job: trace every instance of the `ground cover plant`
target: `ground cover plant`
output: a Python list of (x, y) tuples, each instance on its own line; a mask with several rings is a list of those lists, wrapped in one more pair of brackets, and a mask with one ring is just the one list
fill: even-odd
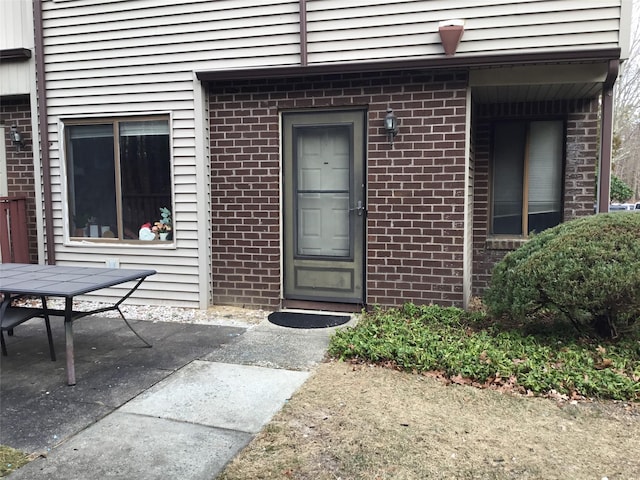
[(580, 336), (565, 322), (548, 317), (544, 323), (535, 324), (498, 322), (482, 311), (470, 313), (454, 307), (424, 306), (407, 304), (397, 309), (377, 309), (364, 315), (355, 327), (341, 330), (333, 337), (328, 353), (340, 359), (382, 364), (417, 373), (431, 372), (453, 382), (509, 390), (524, 394), (561, 395), (571, 398), (595, 398), (639, 401), (640, 397), (640, 339), (635, 334), (616, 341), (590, 339)]

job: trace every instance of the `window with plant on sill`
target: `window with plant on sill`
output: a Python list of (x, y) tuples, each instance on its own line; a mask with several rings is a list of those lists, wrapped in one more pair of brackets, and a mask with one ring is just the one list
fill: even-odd
[(171, 205), (172, 192), (171, 187), (170, 146), (168, 119), (160, 116), (142, 119), (134, 118), (93, 120), (89, 122), (65, 123), (69, 221), (70, 237), (92, 237), (119, 240), (138, 240), (140, 225), (157, 222), (160, 208)]
[(564, 122), (560, 120), (523, 121), (498, 122), (494, 124), (491, 174), (492, 180), (491, 197), (491, 233), (495, 235), (525, 236), (533, 232), (540, 232), (562, 222), (562, 204), (564, 132)]

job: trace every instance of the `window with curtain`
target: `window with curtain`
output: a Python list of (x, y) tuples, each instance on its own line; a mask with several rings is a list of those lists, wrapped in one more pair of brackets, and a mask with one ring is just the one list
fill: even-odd
[(79, 124), (65, 124), (68, 197), (71, 237), (94, 237), (121, 240), (138, 240), (140, 227), (147, 222), (152, 224), (160, 219), (160, 208), (171, 208), (172, 191), (170, 157), (169, 124), (167, 118), (103, 120)]
[(524, 235), (547, 229), (560, 223), (562, 218), (563, 153), (564, 147), (564, 122), (559, 120), (523, 121), (499, 122), (494, 125), (492, 161), (492, 186), (491, 233), (498, 234)]

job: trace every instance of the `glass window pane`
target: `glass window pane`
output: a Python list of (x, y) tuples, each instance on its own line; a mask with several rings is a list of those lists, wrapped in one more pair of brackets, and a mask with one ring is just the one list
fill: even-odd
[(351, 253), (351, 228), (349, 212), (350, 193), (349, 189), (350, 181), (351, 137), (351, 127), (347, 125), (327, 125), (295, 128), (294, 134), (296, 138), (295, 159), (295, 180), (297, 217), (296, 255), (303, 256), (349, 257)]
[(492, 234), (522, 234), (522, 210), (524, 162), (524, 152), (526, 133), (526, 125), (522, 122), (511, 122), (495, 124), (494, 136), (492, 174)]
[(68, 179), (69, 187), (69, 213), (72, 220), (70, 236), (85, 236), (100, 237), (104, 231), (115, 229), (117, 224), (115, 186), (115, 174), (113, 128), (109, 123), (101, 125), (92, 125), (72, 126), (68, 127), (67, 167), (69, 171)]
[(528, 233), (534, 231), (538, 232), (561, 223), (562, 187), (563, 129), (563, 121), (538, 121), (530, 123), (529, 140), (528, 179)]
[(298, 210), (297, 254), (307, 256), (350, 257), (349, 216), (349, 197), (348, 193), (299, 193), (297, 198)]
[(351, 154), (351, 130), (349, 126), (316, 126), (312, 127), (300, 127), (296, 129), (294, 134), (298, 141), (296, 146), (297, 184), (299, 191), (348, 191), (350, 175), (349, 163)]
[(171, 208), (171, 183), (168, 121), (136, 122), (121, 122), (120, 127), (120, 159), (124, 238), (138, 238), (138, 231), (142, 224), (159, 220), (161, 207)]

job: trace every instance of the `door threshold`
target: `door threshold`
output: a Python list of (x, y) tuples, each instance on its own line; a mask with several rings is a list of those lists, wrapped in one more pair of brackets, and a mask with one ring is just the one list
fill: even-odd
[(291, 309), (306, 310), (346, 313), (359, 313), (366, 307), (361, 304), (351, 304), (327, 302), (297, 300), (290, 300), (282, 299), (282, 309)]

